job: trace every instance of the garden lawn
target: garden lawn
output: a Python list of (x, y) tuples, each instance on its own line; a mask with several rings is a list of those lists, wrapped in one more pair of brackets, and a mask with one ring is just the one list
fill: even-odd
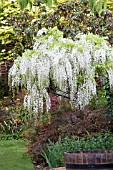
[(31, 160), (28, 156), (26, 152), (25, 145), (24, 141), (20, 140), (8, 140), (6, 141), (0, 141), (0, 170), (34, 170), (34, 168)]

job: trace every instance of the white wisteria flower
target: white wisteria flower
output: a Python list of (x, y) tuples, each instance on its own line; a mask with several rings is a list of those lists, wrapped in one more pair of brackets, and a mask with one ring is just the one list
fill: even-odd
[(75, 108), (77, 107), (81, 109), (90, 103), (90, 100), (96, 95), (97, 91), (97, 83), (95, 78), (96, 72), (99, 67), (100, 73), (105, 70), (108, 75), (109, 83), (111, 89), (113, 89), (113, 48), (102, 38), (97, 35), (90, 34), (80, 34), (76, 36), (73, 40), (67, 38), (63, 38), (63, 33), (56, 28), (49, 28), (48, 30), (44, 28), (38, 31), (36, 40), (34, 44), (33, 50), (26, 50), (23, 54), (21, 58), (15, 60), (13, 67), (9, 70), (9, 85), (13, 88), (20, 86), (20, 85), (26, 89), (28, 94), (24, 97), (24, 106), (29, 109), (33, 109), (33, 111), (38, 113), (39, 111), (43, 112), (44, 103), (42, 102), (46, 102), (46, 109), (48, 113), (51, 105), (49, 94), (50, 87), (53, 86), (55, 90), (59, 95), (63, 95), (70, 98), (70, 100), (75, 104)]
[(43, 28), (39, 30), (37, 34), (37, 38), (38, 37), (44, 34), (47, 34), (47, 29), (45, 28)]

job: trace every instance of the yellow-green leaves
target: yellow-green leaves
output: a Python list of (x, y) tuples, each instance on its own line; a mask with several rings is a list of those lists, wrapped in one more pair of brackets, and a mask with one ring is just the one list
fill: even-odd
[(102, 0), (98, 0), (100, 1), (97, 1), (96, 10), (98, 13), (100, 15), (102, 11)]
[[(94, 13), (96, 9), (96, 12), (100, 15), (103, 9), (105, 10), (107, 6), (107, 0), (102, 1), (104, 0), (89, 0), (89, 5), (93, 13)], [(28, 3), (32, 9), (33, 1), (29, 0), (17, 0), (17, 1), (19, 5), (21, 10), (22, 10), (27, 7)], [(41, 0), (42, 3), (44, 3), (49, 7), (51, 7), (54, 2), (55, 6), (57, 4), (57, 0)]]
[(104, 10), (106, 10), (107, 6), (107, 0), (104, 0)]
[[(22, 10), (27, 7), (28, 3), (30, 6), (31, 9), (33, 5), (33, 1), (29, 0), (17, 0), (18, 3), (21, 10)], [(45, 4), (49, 7), (51, 7), (53, 3), (56, 4), (57, 4), (57, 0), (41, 0), (41, 2)]]
[(105, 10), (107, 7), (107, 0), (102, 1), (104, 0), (89, 0), (89, 5), (93, 13), (96, 11), (99, 15), (100, 15), (103, 9)]
[[(6, 44), (7, 43), (8, 44), (10, 42), (6, 42), (6, 38), (7, 40), (8, 38), (11, 34), (14, 34), (13, 27), (9, 26), (4, 26), (6, 27), (1, 27), (0, 30), (0, 39), (2, 42), (2, 44)], [(12, 41), (11, 39), (10, 41)]]
[(30, 6), (31, 9), (32, 7), (32, 1), (30, 0), (17, 0), (18, 3), (21, 10), (22, 10), (27, 7), (28, 3)]

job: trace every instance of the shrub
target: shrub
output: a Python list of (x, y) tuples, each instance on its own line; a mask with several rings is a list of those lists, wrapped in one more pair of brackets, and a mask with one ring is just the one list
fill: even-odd
[(64, 152), (84, 150), (112, 150), (113, 148), (113, 135), (110, 133), (108, 132), (104, 134), (100, 134), (96, 137), (92, 137), (89, 133), (87, 138), (84, 137), (76, 139), (75, 136), (70, 137), (72, 138), (66, 137), (63, 139), (60, 137), (59, 137), (57, 142), (55, 143), (50, 140), (49, 139), (49, 144), (44, 148), (43, 155), (46, 161), (49, 166), (49, 167), (54, 168), (62, 166), (64, 166)]
[(1, 9), (0, 18), (0, 43), (1, 41), (0, 48), (1, 52), (0, 57), (0, 63), (4, 61), (5, 60), (13, 60), (23, 53), (26, 48), (31, 49), (32, 49), (34, 34), (35, 36), (39, 28), (36, 22), (38, 20), (38, 16), (37, 13), (40, 13), (40, 16), (46, 8), (43, 6), (34, 7), (31, 12), (28, 8), (23, 11), (20, 10), (17, 4), (14, 0), (10, 0), (8, 1), (4, 0), (0, 8)]
[[(21, 135), (23, 131), (29, 127), (28, 123), (32, 118), (33, 120), (34, 114), (29, 112), (22, 107), (21, 106), (11, 107), (11, 106), (6, 108), (7, 110), (8, 111), (4, 111), (4, 109), (1, 110), (0, 121), (0, 139), (5, 139), (3, 140), (12, 139), (18, 139), (22, 137)], [(2, 114), (6, 114), (5, 116)]]
[[(61, 136), (61, 138), (65, 138), (67, 135), (69, 138), (73, 135), (76, 137), (83, 137), (87, 138), (88, 137), (87, 130), (93, 137), (97, 135), (97, 137), (100, 132), (106, 133), (108, 129), (113, 130), (112, 122), (109, 118), (107, 114), (107, 110), (105, 113), (105, 109), (98, 109), (92, 110), (94, 109), (86, 107), (83, 111), (77, 110), (74, 112), (71, 110), (68, 99), (67, 101), (62, 100), (62, 104), (60, 103), (60, 108), (56, 108), (53, 112), (53, 108), (50, 112), (48, 117), (48, 114), (44, 114), (42, 118), (37, 120), (37, 125), (35, 128), (32, 123), (29, 129), (25, 130), (23, 134), (24, 139), (28, 141), (28, 146), (29, 154), (32, 155), (34, 162), (39, 165), (44, 163), (45, 164), (44, 158), (42, 156), (42, 151), (44, 148), (47, 143), (48, 145), (48, 139), (49, 139), (54, 143), (58, 141), (59, 136)], [(54, 107), (55, 106), (51, 107), (54, 108)]]
[(79, 32), (86, 33), (91, 32), (91, 33), (100, 35), (101, 36), (107, 36), (109, 40), (110, 44), (113, 44), (113, 20), (112, 13), (109, 11), (103, 11), (100, 16), (96, 13), (93, 15), (90, 10), (88, 5), (88, 1), (84, 1), (80, 2), (69, 2), (61, 4), (58, 4), (57, 8), (55, 10), (52, 14), (45, 14), (41, 16), (41, 20), (37, 22), (42, 26), (40, 27), (45, 27), (47, 28), (56, 26), (61, 30), (63, 31), (64, 35), (64, 37), (71, 37), (72, 39), (74, 38), (76, 34), (81, 33)]
[(8, 24), (8, 17), (9, 19), (11, 15), (18, 15), (20, 11), (19, 10), (17, 7), (16, 3), (12, 0), (8, 1), (3, 1), (2, 5), (1, 5), (0, 22), (0, 51), (1, 49), (0, 58), (0, 65), (3, 60), (8, 60), (12, 59), (13, 55), (13, 50), (15, 43), (15, 42), (17, 39), (17, 37), (15, 37), (15, 33), (14, 28), (9, 22)]

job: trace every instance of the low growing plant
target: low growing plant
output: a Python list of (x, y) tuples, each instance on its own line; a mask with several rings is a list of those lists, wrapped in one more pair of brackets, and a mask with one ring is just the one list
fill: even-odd
[(88, 134), (87, 138), (83, 137), (79, 138), (77, 138), (74, 136), (70, 137), (72, 138), (66, 137), (64, 139), (59, 136), (59, 138), (57, 142), (55, 143), (49, 140), (49, 145), (48, 143), (43, 151), (43, 157), (45, 158), (46, 162), (49, 166), (49, 167), (54, 168), (62, 166), (64, 166), (64, 152), (86, 150), (112, 150), (113, 148), (113, 134), (109, 132), (108, 132), (104, 134), (98, 134), (98, 136), (94, 137), (88, 133)]
[(3, 117), (2, 118), (0, 121), (0, 131), (1, 131), (0, 135), (0, 139), (4, 140), (13, 139), (17, 139), (22, 138), (22, 132), (26, 129), (28, 128), (28, 123), (32, 118), (33, 120), (34, 115), (33, 112), (29, 112), (22, 107), (20, 105), (19, 107), (13, 108), (13, 107), (8, 110), (7, 112), (7, 116)]
[[(41, 164), (45, 165), (45, 161), (43, 157), (42, 156), (42, 151), (45, 147), (45, 145), (49, 144), (48, 139), (50, 139), (55, 144), (58, 140), (59, 136), (64, 139), (67, 135), (70, 139), (72, 135), (76, 137), (83, 137), (87, 138), (88, 136), (89, 135), (85, 132), (88, 131), (92, 137), (98, 136), (98, 135), (101, 131), (104, 135), (108, 130), (113, 131), (113, 125), (110, 119), (109, 119), (107, 110), (100, 108), (102, 109), (95, 109), (91, 107), (86, 107), (83, 111), (79, 110), (73, 111), (70, 106), (69, 101), (70, 100), (61, 100), (63, 101), (58, 104), (58, 102), (54, 96), (53, 99), (55, 99), (54, 103), (52, 102), (53, 106), (51, 106), (52, 110), (49, 111), (49, 114), (45, 113), (37, 120), (37, 126), (34, 126), (34, 125), (33, 121), (30, 122), (30, 124), (29, 128), (24, 131), (23, 134), (23, 138), (27, 141), (28, 145), (28, 151), (36, 165), (40, 165)], [(60, 105), (60, 110), (59, 108)]]

